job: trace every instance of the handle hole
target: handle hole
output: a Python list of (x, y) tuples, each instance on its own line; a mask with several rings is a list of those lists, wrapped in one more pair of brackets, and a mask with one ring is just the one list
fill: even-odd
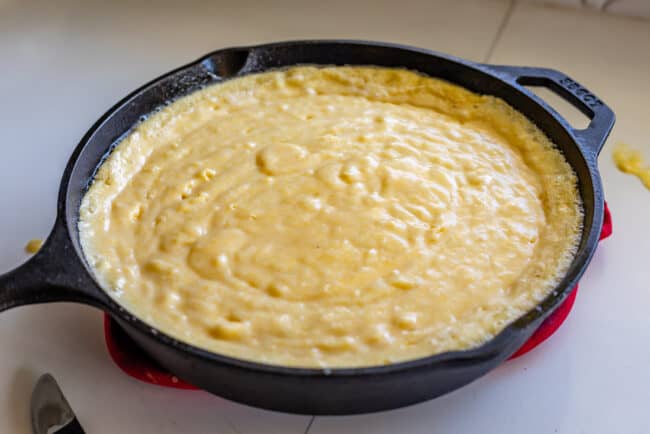
[(575, 129), (579, 130), (587, 128), (590, 124), (591, 118), (584, 113), (554, 91), (546, 87), (542, 86), (524, 85), (524, 87), (535, 94), (543, 100), (556, 111)]
[(230, 50), (220, 51), (215, 54), (211, 55), (202, 62), (204, 68), (223, 79), (231, 78), (239, 74), (245, 66), (251, 53), (246, 49), (228, 49)]

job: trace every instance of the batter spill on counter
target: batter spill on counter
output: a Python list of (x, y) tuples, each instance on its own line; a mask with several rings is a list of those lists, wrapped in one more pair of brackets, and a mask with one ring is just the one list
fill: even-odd
[(34, 254), (38, 252), (41, 248), (43, 244), (43, 240), (39, 239), (31, 239), (25, 246), (25, 252), (29, 254)]
[(264, 363), (308, 367), (349, 367), (387, 364), (480, 345), (547, 296), (572, 261), (581, 228), (582, 212), (574, 172), (546, 136), (526, 118), (498, 98), (475, 94), (452, 84), (405, 70), (368, 67), (304, 67), (246, 76), (202, 89), (165, 107), (135, 127), (104, 162), (82, 202), (79, 227), (84, 252), (99, 281), (120, 304), (151, 325), (179, 339), (214, 352)]
[(650, 165), (644, 163), (642, 155), (640, 151), (630, 148), (626, 143), (618, 143), (613, 152), (613, 158), (618, 169), (623, 172), (631, 174), (637, 177), (647, 189), (650, 189)]

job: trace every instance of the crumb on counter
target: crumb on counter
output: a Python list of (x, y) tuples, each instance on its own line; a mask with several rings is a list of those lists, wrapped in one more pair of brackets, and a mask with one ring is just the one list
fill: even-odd
[(38, 252), (42, 246), (44, 241), (40, 239), (32, 239), (27, 243), (25, 247), (25, 251), (30, 254), (34, 254)]
[(631, 174), (637, 177), (647, 189), (650, 189), (650, 164), (645, 163), (641, 152), (624, 143), (618, 143), (615, 147), (612, 154), (614, 162), (619, 170), (625, 173)]

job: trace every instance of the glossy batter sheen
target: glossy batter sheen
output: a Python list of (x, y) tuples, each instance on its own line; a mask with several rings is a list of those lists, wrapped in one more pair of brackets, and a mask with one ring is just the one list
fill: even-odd
[(207, 88), (169, 105), (140, 124), (115, 149), (99, 171), (82, 204), (80, 228), (84, 250), (99, 279), (127, 309), (150, 324), (185, 341), (219, 353), (272, 364), (334, 367), (379, 365), (480, 345), (547, 295), (572, 258), (582, 218), (575, 177), (567, 163), (534, 125), (499, 99), (478, 95), (453, 85), (404, 70), (363, 67), (300, 67), (240, 78)]

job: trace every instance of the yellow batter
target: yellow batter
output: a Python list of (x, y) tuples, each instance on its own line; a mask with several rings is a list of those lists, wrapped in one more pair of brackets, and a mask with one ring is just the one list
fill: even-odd
[(619, 143), (615, 148), (613, 152), (613, 158), (618, 169), (623, 172), (631, 174), (637, 177), (647, 189), (650, 189), (650, 165), (646, 164), (640, 151), (632, 149), (627, 145), (623, 143)]
[(39, 239), (31, 239), (25, 246), (25, 252), (30, 254), (34, 254), (38, 252), (41, 248), (43, 244), (43, 240)]
[(216, 352), (271, 364), (339, 367), (379, 365), (480, 345), (547, 295), (572, 259), (582, 218), (575, 176), (561, 155), (534, 125), (499, 99), (478, 95), (451, 84), (404, 70), (364, 67), (297, 67), (233, 80), (201, 90), (166, 107), (136, 127), (103, 164), (82, 203), (80, 229), (85, 253), (98, 278), (116, 299), (138, 317), (180, 339)]

